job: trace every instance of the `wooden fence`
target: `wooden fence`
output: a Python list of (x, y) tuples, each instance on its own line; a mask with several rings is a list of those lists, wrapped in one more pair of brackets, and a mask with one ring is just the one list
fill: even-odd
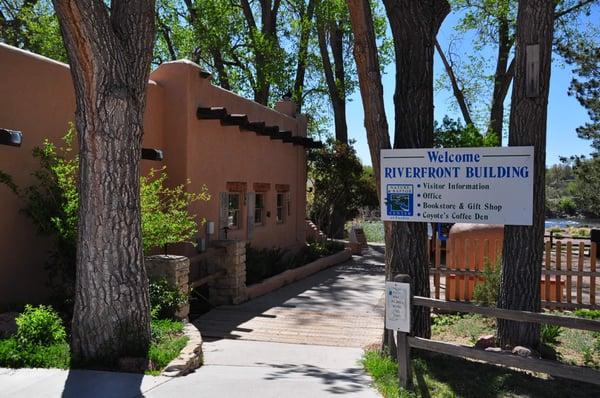
[[(554, 376), (600, 385), (600, 372), (587, 367), (568, 365), (560, 362), (488, 351), (441, 341), (437, 341), (418, 337), (411, 337), (409, 333), (397, 332), (397, 353), (399, 382), (404, 388), (411, 384), (410, 348), (415, 348), (463, 358), (473, 359), (497, 365), (516, 368), (545, 373)], [(411, 307), (420, 306), (456, 312), (481, 314), (485, 316), (508, 320), (540, 324), (557, 325), (563, 327), (589, 331), (600, 332), (600, 321), (524, 311), (519, 311), (479, 306), (467, 303), (453, 302), (411, 295)], [(400, 282), (410, 283), (410, 278), (406, 275), (398, 275), (394, 280)]]
[[(589, 241), (559, 240), (545, 240), (544, 261), (540, 286), (542, 304), (545, 308), (568, 309), (584, 308), (600, 309), (599, 289), (597, 285), (600, 280), (600, 273), (597, 269), (597, 244)], [(433, 278), (432, 295), (435, 299), (443, 298), (450, 301), (461, 301), (468, 302), (472, 300), (476, 284), (483, 282), (482, 271), (487, 260), (493, 267), (502, 251), (502, 240), (451, 239), (444, 242), (437, 240), (432, 244), (432, 267), (429, 271)]]

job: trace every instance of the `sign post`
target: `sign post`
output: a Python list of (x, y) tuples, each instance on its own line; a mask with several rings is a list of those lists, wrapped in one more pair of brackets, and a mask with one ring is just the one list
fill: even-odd
[(492, 148), (462, 148), (442, 149), (434, 148), (381, 150), (381, 213), (383, 221), (496, 224), (513, 225), (532, 225), (533, 183), (533, 147), (496, 147)]
[(395, 276), (394, 282), (386, 282), (385, 287), (385, 295), (386, 299), (385, 304), (385, 325), (386, 329), (397, 330), (397, 352), (398, 374), (399, 382), (402, 387), (408, 387), (411, 383), (410, 347), (408, 341), (408, 337), (411, 327), (411, 310), (412, 300), (410, 284), (410, 276), (403, 274)]

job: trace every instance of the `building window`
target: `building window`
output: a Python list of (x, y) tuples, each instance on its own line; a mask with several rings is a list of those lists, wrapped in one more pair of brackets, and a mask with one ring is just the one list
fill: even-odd
[(286, 211), (285, 212), (286, 202), (285, 193), (277, 193), (277, 198), (276, 202), (277, 206), (276, 217), (276, 222), (279, 223), (284, 223), (285, 219)]
[(229, 193), (228, 198), (228, 227), (232, 229), (236, 229), (240, 228), (240, 193)]
[(266, 196), (262, 193), (256, 193), (255, 196), (255, 200), (254, 221), (255, 225), (264, 225), (265, 220), (264, 217), (264, 207), (265, 209), (264, 200), (264, 196)]

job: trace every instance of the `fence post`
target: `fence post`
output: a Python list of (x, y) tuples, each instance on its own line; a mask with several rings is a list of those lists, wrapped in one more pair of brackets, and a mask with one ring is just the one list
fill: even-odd
[[(401, 387), (408, 388), (412, 383), (411, 363), (410, 354), (410, 347), (408, 341), (409, 333), (398, 331), (397, 334), (397, 353), (398, 373), (399, 383)], [(410, 285), (410, 277), (405, 274), (401, 274), (394, 277), (394, 282), (409, 283)], [(413, 300), (412, 285), (410, 291), (409, 311), (412, 312), (412, 302)]]

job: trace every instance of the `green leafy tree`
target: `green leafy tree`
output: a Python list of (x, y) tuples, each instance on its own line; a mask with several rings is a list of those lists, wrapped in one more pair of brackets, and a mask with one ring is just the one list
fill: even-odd
[(13, 1), (0, 1), (0, 41), (60, 61), (66, 62), (66, 51), (60, 35), (60, 28), (50, 0), (15, 0)]
[(591, 217), (600, 217), (600, 157), (595, 157), (590, 159), (580, 158), (576, 159), (574, 168), (575, 180), (572, 190), (576, 206), (584, 214)]
[(582, 40), (571, 46), (564, 45), (560, 47), (560, 52), (568, 63), (575, 66), (574, 71), (576, 75), (571, 82), (569, 90), (569, 95), (573, 95), (583, 107), (587, 110), (590, 121), (577, 128), (577, 133), (580, 138), (591, 140), (595, 152), (600, 154), (600, 41), (597, 41), (592, 45)]
[(309, 177), (314, 189), (312, 202), (309, 211), (310, 218), (329, 236), (339, 236), (343, 230), (345, 221), (355, 216), (359, 208), (365, 205), (363, 201), (366, 196), (371, 200), (377, 195), (376, 191), (364, 194), (372, 189), (372, 182), (363, 178), (364, 174), (363, 167), (358, 158), (355, 150), (352, 146), (329, 138), (324, 147), (309, 153)]
[(497, 135), (489, 133), (483, 134), (472, 124), (465, 126), (460, 122), (445, 116), (441, 124), (435, 122), (434, 127), (434, 146), (444, 148), (475, 147), (490, 147), (499, 145), (499, 140)]

